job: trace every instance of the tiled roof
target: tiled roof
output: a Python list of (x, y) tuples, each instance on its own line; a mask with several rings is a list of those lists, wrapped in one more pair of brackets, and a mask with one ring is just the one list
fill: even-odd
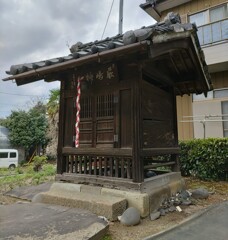
[[(122, 35), (117, 35), (111, 38), (107, 38), (103, 40), (91, 42), (84, 44), (80, 42), (77, 43), (70, 48), (71, 53), (67, 56), (62, 56), (57, 58), (47, 59), (42, 61), (30, 63), (26, 63), (17, 65), (12, 65), (9, 71), (6, 71), (7, 74), (15, 76), (16, 75), (33, 70), (39, 69), (48, 66), (54, 65), (65, 62), (102, 52), (117, 48), (121, 48), (121, 47), (145, 40), (150, 39), (154, 35), (162, 34), (173, 31), (178, 32), (180, 28), (184, 31), (191, 30), (195, 28), (195, 26), (191, 24), (180, 24), (180, 18), (178, 14), (170, 13), (163, 22), (157, 23), (156, 24), (133, 31), (129, 31)], [(10, 80), (6, 78), (5, 80)]]

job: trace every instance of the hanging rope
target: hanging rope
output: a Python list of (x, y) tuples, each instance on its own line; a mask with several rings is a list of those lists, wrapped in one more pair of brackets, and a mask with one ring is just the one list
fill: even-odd
[(77, 84), (77, 89), (76, 106), (76, 111), (77, 109), (76, 115), (76, 119), (75, 128), (76, 134), (75, 143), (75, 147), (78, 148), (79, 146), (80, 128), (79, 130), (80, 118), (80, 105), (81, 89), (81, 82), (83, 78), (84, 77), (78, 77)]

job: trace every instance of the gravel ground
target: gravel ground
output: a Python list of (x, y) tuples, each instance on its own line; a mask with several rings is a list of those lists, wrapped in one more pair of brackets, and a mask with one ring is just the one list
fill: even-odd
[(171, 212), (165, 215), (154, 221), (152, 221), (148, 218), (142, 219), (139, 225), (127, 227), (122, 225), (118, 222), (110, 223), (109, 231), (110, 239), (115, 240), (140, 240), (148, 236), (152, 235), (169, 228), (181, 222), (195, 213), (213, 204), (228, 200), (228, 182), (208, 182), (202, 181), (195, 179), (189, 178), (185, 178), (187, 189), (191, 189), (200, 187), (204, 187), (208, 189), (211, 193), (208, 199), (204, 200), (198, 200), (195, 205), (185, 206), (181, 206), (183, 212)]
[[(187, 189), (191, 189), (200, 187), (204, 187), (208, 189), (211, 193), (208, 199), (204, 200), (198, 200), (195, 205), (185, 206), (181, 207), (183, 211), (181, 212), (171, 212), (165, 215), (154, 221), (152, 221), (148, 218), (142, 219), (140, 223), (136, 226), (127, 227), (122, 225), (118, 222), (110, 223), (109, 230), (109, 236), (106, 237), (107, 240), (136, 240), (141, 239), (147, 236), (157, 233), (173, 226), (179, 223), (188, 217), (197, 212), (213, 204), (228, 200), (228, 182), (208, 182), (202, 181), (195, 179), (190, 178), (186, 178), (185, 181), (186, 181)], [(3, 193), (0, 188), (0, 204), (12, 204), (16, 202), (22, 200), (2, 195)]]

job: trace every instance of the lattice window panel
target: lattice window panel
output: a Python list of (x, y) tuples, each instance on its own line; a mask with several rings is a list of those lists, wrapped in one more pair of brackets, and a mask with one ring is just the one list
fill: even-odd
[(82, 98), (81, 101), (80, 105), (81, 105), (80, 117), (83, 118), (92, 118), (92, 101), (91, 97), (84, 97), (86, 98)]
[(109, 95), (97, 96), (97, 117), (106, 117), (113, 116), (114, 114), (114, 98), (113, 94), (107, 94)]

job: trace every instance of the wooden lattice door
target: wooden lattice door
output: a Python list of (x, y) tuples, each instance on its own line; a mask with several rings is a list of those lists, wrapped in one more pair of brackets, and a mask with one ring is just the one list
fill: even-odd
[(109, 94), (93, 96), (86, 96), (81, 99), (81, 111), (80, 134), (80, 147), (114, 147), (114, 139), (115, 131), (114, 127), (115, 125), (115, 114), (114, 106), (115, 108), (114, 99), (114, 94), (110, 93)]

